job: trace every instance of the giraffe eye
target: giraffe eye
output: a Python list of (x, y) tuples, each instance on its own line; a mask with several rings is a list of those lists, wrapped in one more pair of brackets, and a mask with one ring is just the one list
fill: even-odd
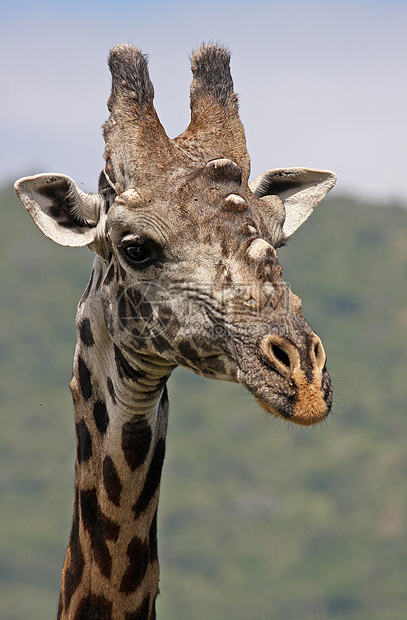
[(125, 248), (125, 253), (127, 257), (131, 260), (135, 262), (143, 262), (149, 258), (151, 254), (149, 248), (144, 244), (139, 244), (135, 245), (130, 245)]
[(131, 242), (124, 246), (122, 246), (122, 250), (125, 257), (132, 265), (140, 269), (144, 269), (153, 263), (157, 258), (157, 252), (152, 244), (148, 243), (148, 241), (140, 239), (140, 240)]

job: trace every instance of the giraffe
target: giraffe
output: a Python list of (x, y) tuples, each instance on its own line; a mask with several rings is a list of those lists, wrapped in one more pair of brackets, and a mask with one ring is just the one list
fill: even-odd
[(113, 83), (108, 103), (110, 115), (104, 126), (105, 166), (100, 176), (97, 195), (84, 193), (70, 177), (60, 174), (42, 174), (17, 180), (16, 193), (38, 228), (56, 244), (74, 247), (87, 246), (95, 255), (90, 281), (77, 307), (77, 336), (70, 387), (74, 404), (77, 450), (72, 528), (62, 572), (58, 619), (148, 620), (155, 618), (155, 602), (158, 591), (157, 510), (168, 417), (167, 379), (179, 364), (204, 377), (242, 383), (267, 412), (303, 426), (318, 423), (328, 415), (333, 398), (323, 345), (302, 314), (301, 301), (284, 282), (276, 251), (311, 213), (337, 180), (331, 171), (296, 168), (266, 170), (249, 185), (250, 163), (230, 70), (230, 52), (214, 44), (202, 45), (192, 55), (191, 122), (181, 135), (171, 140), (160, 123), (153, 104), (154, 92), (144, 54), (130, 44), (114, 46), (108, 60)]

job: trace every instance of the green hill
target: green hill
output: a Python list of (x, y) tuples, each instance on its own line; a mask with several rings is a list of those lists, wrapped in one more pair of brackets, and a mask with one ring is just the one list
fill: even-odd
[[(407, 522), (406, 476), (407, 394), (407, 211), (394, 205), (380, 207), (337, 197), (325, 202), (279, 254), (286, 279), (303, 301), (304, 313), (324, 342), (335, 391), (335, 408), (325, 425), (309, 429), (297, 428), (266, 417), (242, 387), (202, 379), (179, 369), (170, 380), (170, 425), (159, 515), (159, 540), (161, 563), (161, 592), (157, 615), (164, 620), (342, 620), (404, 620), (406, 616)], [(89, 251), (60, 248), (44, 238), (35, 228), (9, 187), (0, 194), (1, 311), (0, 338), (0, 617), (4, 620), (42, 620), (56, 616), (60, 570), (69, 533), (73, 492), (74, 440), (72, 406), (68, 387), (75, 334), (74, 323), (76, 305), (88, 279), (92, 257)]]

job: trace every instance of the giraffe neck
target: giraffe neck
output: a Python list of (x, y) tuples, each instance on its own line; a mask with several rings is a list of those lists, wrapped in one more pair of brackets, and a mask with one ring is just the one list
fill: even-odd
[(161, 472), (164, 458), (168, 411), (166, 381), (172, 368), (156, 361), (132, 356), (131, 361), (111, 341), (97, 308), (94, 295), (88, 294), (86, 301), (79, 305), (77, 318), (78, 334), (71, 387), (74, 402), (77, 443), (77, 456), (75, 468), (75, 494), (73, 524), (62, 573), (59, 618), (76, 620), (94, 617), (114, 620), (155, 619), (155, 599), (158, 592), (159, 570), (157, 551), (157, 510)]

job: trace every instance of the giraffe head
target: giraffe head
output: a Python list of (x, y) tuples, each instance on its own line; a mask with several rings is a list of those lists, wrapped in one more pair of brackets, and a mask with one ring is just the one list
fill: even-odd
[(71, 178), (56, 173), (24, 178), (16, 183), (17, 194), (39, 229), (59, 245), (90, 247), (104, 264), (104, 276), (99, 288), (104, 323), (115, 346), (131, 355), (142, 355), (174, 366), (181, 365), (203, 376), (239, 382), (245, 385), (264, 409), (291, 422), (308, 425), (321, 421), (330, 412), (332, 392), (322, 343), (302, 315), (300, 301), (284, 282), (276, 251), (303, 222), (335, 183), (336, 176), (328, 171), (293, 168), (266, 171), (249, 185), (250, 162), (229, 67), (229, 55), (223, 48), (213, 45), (202, 46), (192, 56), (191, 121), (187, 129), (175, 139), (168, 138), (153, 107), (153, 90), (144, 55), (131, 45), (119, 45), (112, 50), (108, 64), (112, 74), (112, 89), (108, 104), (110, 117), (104, 126), (106, 165), (100, 177), (98, 194), (85, 194)]

